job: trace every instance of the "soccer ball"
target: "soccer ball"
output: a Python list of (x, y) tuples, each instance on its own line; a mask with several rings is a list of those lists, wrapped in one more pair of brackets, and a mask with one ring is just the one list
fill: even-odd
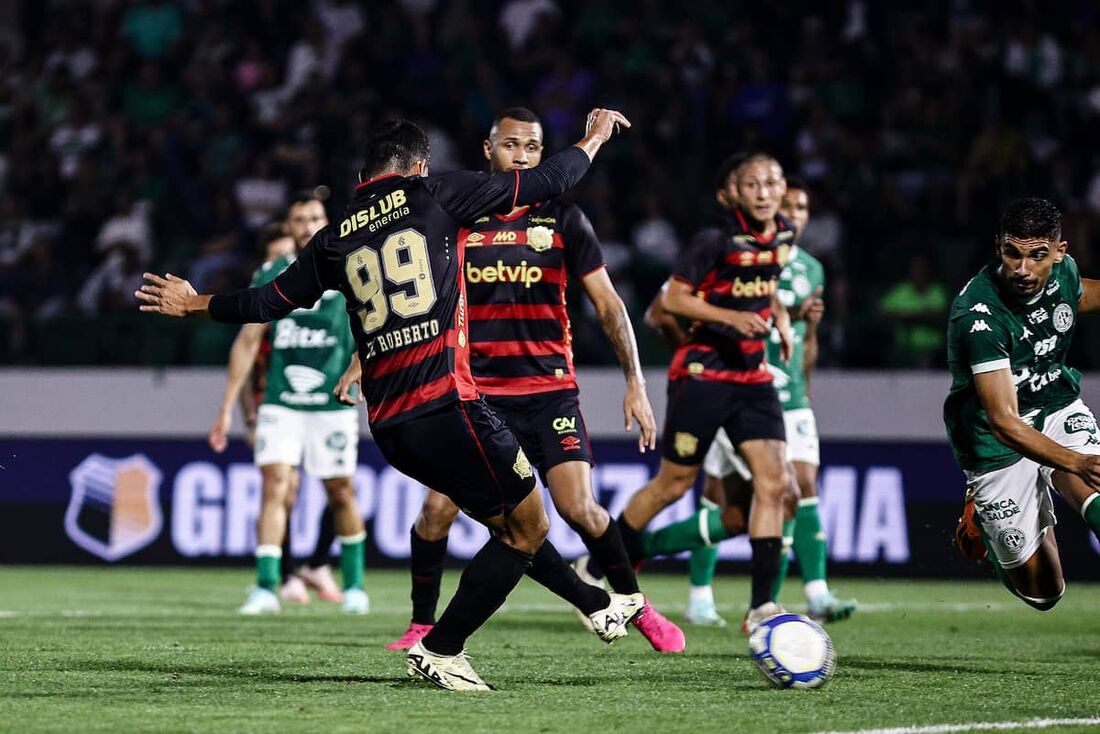
[(752, 658), (761, 672), (770, 683), (781, 688), (818, 688), (832, 677), (836, 664), (836, 655), (831, 639), (820, 626), (804, 616), (791, 613), (782, 613), (766, 619), (758, 625), (749, 637), (749, 647)]

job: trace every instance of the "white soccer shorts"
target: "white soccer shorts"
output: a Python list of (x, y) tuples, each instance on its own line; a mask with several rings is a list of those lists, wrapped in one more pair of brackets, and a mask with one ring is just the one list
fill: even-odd
[[(820, 446), (815, 417), (811, 408), (783, 411), (786, 436), (786, 457), (788, 461), (806, 462), (815, 466), (820, 465)], [(746, 462), (737, 454), (724, 429), (719, 429), (708, 451), (703, 464), (704, 471), (709, 475), (723, 478), (735, 472), (747, 481), (752, 478)]]
[(254, 461), (259, 466), (274, 464), (302, 465), (306, 473), (321, 479), (353, 476), (356, 469), (359, 436), (358, 409), (311, 411), (295, 410), (281, 406), (265, 404), (258, 408)]
[[(1056, 524), (1051, 494), (1051, 479), (1054, 469), (1027, 458), (1022, 458), (1012, 465), (984, 473), (966, 472), (968, 494), (975, 500), (977, 515), (1000, 567), (1009, 569), (1021, 566), (1035, 553), (1042, 541), (1047, 528)], [(1042, 432), (1058, 444), (1082, 454), (1100, 455), (1100, 438), (1094, 416), (1088, 407), (1079, 399), (1068, 406), (1048, 416), (1043, 423)]]

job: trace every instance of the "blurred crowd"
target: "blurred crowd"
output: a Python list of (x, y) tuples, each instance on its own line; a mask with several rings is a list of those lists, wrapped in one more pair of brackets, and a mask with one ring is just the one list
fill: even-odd
[[(337, 217), (355, 180), (364, 135), (374, 120), (399, 115), (419, 121), (432, 137), (432, 171), (484, 166), (480, 148), (496, 109), (521, 103), (541, 114), (550, 151), (578, 138), (586, 110), (595, 105), (622, 109), (636, 126), (611, 146), (575, 194), (601, 236), (612, 277), (639, 317), (690, 237), (713, 216), (713, 168), (734, 150), (768, 149), (812, 188), (812, 217), (801, 243), (826, 264), (828, 283), (822, 363), (855, 368), (942, 366), (944, 317), (952, 294), (990, 254), (999, 208), (1014, 194), (1048, 195), (1064, 206), (1067, 238), (1086, 275), (1100, 272), (1090, 253), (1100, 214), (1100, 152), (1089, 133), (1100, 119), (1100, 6), (1086, 0), (1060, 0), (1057, 13), (1039, 1), (979, 0), (732, 3), (724, 0), (680, 4), (648, 0), (394, 0), (363, 3), (340, 0), (0, 0), (0, 363), (223, 362), (226, 338), (135, 323), (131, 293), (148, 267), (187, 275), (201, 292), (244, 286), (258, 261), (257, 231), (282, 212), (291, 191), (322, 184), (330, 187), (329, 214)], [(613, 361), (593, 319), (573, 299), (578, 364)], [(1079, 339), (1077, 364), (1100, 368), (1100, 340)], [(668, 356), (654, 336), (640, 334), (646, 361), (658, 365)]]

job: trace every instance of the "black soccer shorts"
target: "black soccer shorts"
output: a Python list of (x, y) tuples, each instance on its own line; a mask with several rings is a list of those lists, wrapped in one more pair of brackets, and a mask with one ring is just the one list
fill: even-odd
[(483, 520), (510, 512), (524, 500), (535, 487), (533, 469), (514, 434), (482, 399), (471, 401), (459, 401), (419, 417), (376, 431), (373, 436), (384, 458), (398, 471), (447, 496), (472, 518)]
[(719, 427), (724, 428), (734, 446), (749, 440), (774, 440), (785, 441), (785, 430), (781, 405), (774, 387), (771, 383), (757, 384), (745, 384), (703, 380), (687, 378), (668, 382), (668, 404), (662, 440), (662, 457), (674, 463), (688, 466), (701, 464)]
[(593, 457), (589, 437), (580, 408), (577, 392), (573, 390), (560, 390), (523, 396), (486, 396), (485, 400), (513, 431), (532, 464), (538, 469), (544, 484), (548, 472), (555, 466), (570, 461), (582, 461), (593, 464)]

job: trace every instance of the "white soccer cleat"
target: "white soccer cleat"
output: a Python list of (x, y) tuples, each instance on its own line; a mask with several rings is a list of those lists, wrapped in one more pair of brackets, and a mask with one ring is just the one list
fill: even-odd
[(310, 598), (305, 583), (297, 576), (292, 574), (282, 585), (277, 596), (284, 601), (301, 604), (306, 604), (310, 602)]
[(742, 632), (745, 634), (751, 635), (758, 625), (765, 620), (773, 616), (786, 613), (785, 609), (777, 603), (769, 601), (755, 608), (749, 610), (744, 620)]
[(727, 623), (717, 612), (715, 602), (706, 600), (694, 600), (690, 602), (685, 614), (685, 618), (688, 623), (693, 625), (700, 626), (725, 627)]
[(427, 650), (420, 641), (406, 652), (407, 675), (411, 677), (418, 675), (442, 689), (457, 691), (490, 691), (494, 689), (483, 681), (469, 663), (465, 650), (458, 654), (451, 656), (437, 655)]
[(238, 613), (245, 615), (258, 615), (279, 613), (281, 609), (278, 597), (273, 591), (257, 587), (251, 589), (243, 605), (238, 609)]
[(341, 610), (344, 614), (365, 615), (369, 613), (369, 597), (363, 589), (346, 589), (343, 593), (343, 600)]
[(630, 623), (637, 615), (641, 613), (646, 603), (643, 594), (637, 593), (626, 595), (611, 592), (610, 597), (610, 602), (608, 606), (589, 615), (593, 628), (594, 633), (604, 641), (609, 644), (626, 635)]
[[(602, 589), (606, 589), (606, 579), (598, 579), (590, 573), (588, 569), (589, 555), (582, 555), (573, 561), (571, 566), (574, 571), (581, 580), (588, 584)], [(583, 611), (576, 607), (573, 608), (574, 613), (581, 625), (589, 632), (595, 633), (595, 629), (590, 619)]]

